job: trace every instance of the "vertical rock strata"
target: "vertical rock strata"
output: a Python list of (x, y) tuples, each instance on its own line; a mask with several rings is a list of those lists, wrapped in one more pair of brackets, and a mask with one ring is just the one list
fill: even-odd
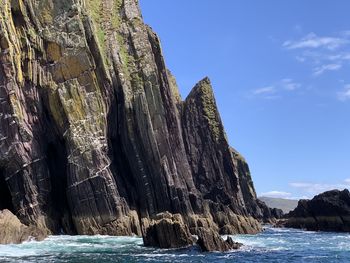
[(0, 209), (10, 209), (25, 225), (35, 225), (50, 233), (129, 235), (146, 233), (151, 220), (161, 213), (167, 212), (181, 216), (185, 225), (194, 235), (199, 227), (211, 227), (223, 233), (253, 233), (259, 231), (260, 227), (256, 220), (261, 214), (256, 202), (256, 196), (247, 165), (236, 152), (229, 147), (215, 102), (210, 82), (207, 78), (198, 83), (186, 100), (182, 101), (176, 86), (176, 82), (166, 67), (157, 35), (143, 23), (137, 0), (0, 0)]

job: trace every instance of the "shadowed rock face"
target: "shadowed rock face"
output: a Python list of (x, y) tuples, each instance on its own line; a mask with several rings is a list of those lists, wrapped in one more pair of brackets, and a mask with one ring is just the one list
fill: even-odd
[(327, 231), (350, 232), (350, 195), (349, 190), (345, 190), (341, 191), (337, 190), (332, 190), (316, 196), (311, 200), (300, 200), (296, 209), (286, 215), (286, 221), (282, 224), (287, 227), (300, 228), (312, 231)]
[(231, 237), (227, 237), (226, 241), (217, 233), (209, 229), (200, 228), (198, 232), (198, 238), (197, 243), (203, 252), (213, 252), (217, 251), (219, 252), (223, 252), (231, 250), (238, 249), (243, 245), (241, 244), (233, 241)]
[(255, 233), (261, 229), (256, 219), (261, 215), (247, 164), (229, 147), (216, 105), (209, 79), (199, 82), (185, 101), (181, 100), (175, 81), (165, 65), (158, 37), (142, 20), (137, 0), (47, 0), (43, 1), (1, 0), (0, 24), (0, 209), (10, 209), (25, 225), (34, 225), (52, 233), (64, 232), (74, 234), (145, 235), (147, 230), (140, 224), (141, 220), (151, 221), (160, 213), (167, 212), (181, 216), (185, 225), (195, 234), (199, 227), (207, 226), (224, 233)]

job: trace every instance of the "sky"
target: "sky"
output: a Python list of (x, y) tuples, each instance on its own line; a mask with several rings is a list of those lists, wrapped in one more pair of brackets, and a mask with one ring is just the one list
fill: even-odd
[(255, 186), (258, 195), (298, 199), (303, 198), (310, 198), (319, 193), (336, 188), (342, 189), (350, 187), (350, 17), (350, 1), (346, 0), (264, 0), (189, 0), (164, 1), (158, 0), (140, 0), (144, 19), (160, 37), (165, 58), (168, 67), (176, 77), (183, 99), (187, 96), (194, 85), (206, 75), (211, 79), (222, 119), (231, 145), (239, 151), (249, 163)]

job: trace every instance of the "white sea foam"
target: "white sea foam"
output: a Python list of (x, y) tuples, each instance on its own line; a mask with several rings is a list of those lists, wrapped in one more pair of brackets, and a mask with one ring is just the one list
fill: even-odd
[(292, 263), (307, 262), (315, 262), (330, 263), (332, 258), (336, 255), (340, 260), (336, 262), (350, 262), (350, 235), (343, 234), (307, 232), (291, 229), (283, 229), (269, 228), (265, 232), (255, 235), (236, 235), (232, 236), (233, 240), (245, 244), (241, 249), (224, 253), (216, 253), (204, 254), (200, 253), (198, 248), (192, 248), (173, 250), (174, 249), (164, 250), (143, 247), (142, 238), (136, 237), (88, 236), (51, 236), (42, 242), (29, 241), (19, 245), (5, 245), (0, 246), (0, 262), (22, 263), (35, 262), (45, 263), (50, 262), (71, 262), (70, 258), (78, 262), (103, 262), (103, 259), (116, 262), (131, 261), (153, 262), (157, 263), (164, 262), (218, 262), (222, 261), (227, 262), (243, 263), (250, 262), (283, 262), (283, 258), (293, 255), (295, 259)]

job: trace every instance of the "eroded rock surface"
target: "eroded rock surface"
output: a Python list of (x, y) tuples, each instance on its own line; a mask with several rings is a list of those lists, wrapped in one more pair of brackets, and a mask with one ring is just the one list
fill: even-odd
[(10, 210), (5, 209), (0, 211), (0, 244), (17, 244), (30, 239), (40, 241), (44, 239), (48, 234), (43, 230), (42, 230), (35, 226), (27, 226), (21, 223), (18, 218), (9, 211)]
[(229, 251), (231, 250), (238, 249), (243, 245), (241, 244), (233, 241), (231, 237), (228, 237), (226, 241), (216, 232), (210, 229), (200, 228), (198, 232), (198, 238), (197, 243), (203, 252), (216, 252), (214, 251), (221, 252)]
[(169, 213), (158, 214), (154, 219), (153, 218), (150, 222), (146, 219), (142, 220), (144, 221), (143, 226), (146, 232), (144, 235), (144, 244), (147, 246), (153, 246), (163, 248), (176, 248), (185, 247), (193, 245), (194, 241), (187, 226), (184, 222), (181, 215), (177, 214), (173, 215)]
[(316, 196), (311, 200), (300, 200), (296, 209), (286, 215), (286, 219), (282, 224), (287, 227), (298, 228), (313, 231), (327, 231), (346, 232), (350, 232), (350, 194), (348, 189), (342, 191), (336, 190), (329, 191)]
[(174, 78), (166, 67), (157, 35), (143, 22), (137, 0), (47, 0), (43, 1), (1, 0), (0, 19), (0, 209), (10, 209), (25, 225), (36, 225), (50, 233), (127, 235), (148, 233), (139, 222), (150, 220), (160, 213), (181, 214), (184, 225), (195, 235), (200, 227), (210, 227), (217, 232), (229, 234), (259, 232), (261, 228), (257, 220), (263, 214), (258, 205), (248, 166), (242, 157), (229, 146), (216, 104), (210, 82), (207, 78), (198, 83), (186, 100), (182, 101)]

